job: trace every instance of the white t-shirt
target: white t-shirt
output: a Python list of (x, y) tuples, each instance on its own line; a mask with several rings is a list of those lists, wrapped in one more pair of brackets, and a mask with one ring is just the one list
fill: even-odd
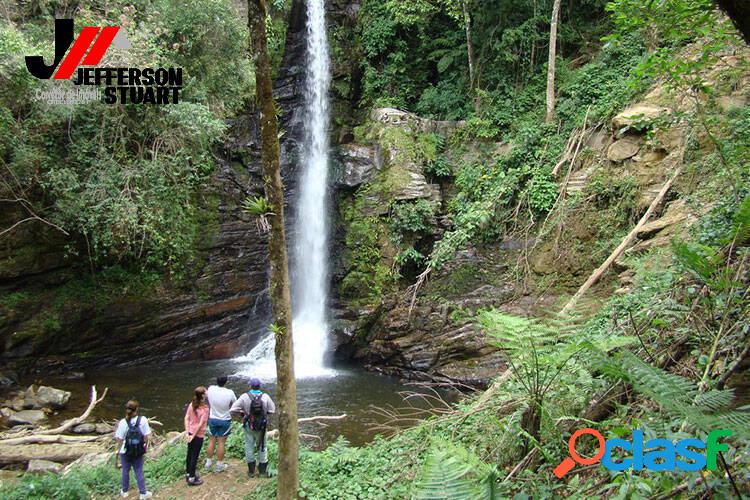
[[(125, 445), (124, 440), (126, 437), (129, 425), (125, 418), (121, 419), (115, 432), (115, 439), (123, 440), (119, 453), (125, 453)], [(144, 436), (148, 436), (151, 432), (150, 427), (148, 421), (146, 417), (140, 416), (139, 427), (141, 432)], [(135, 423), (132, 419), (130, 420)]]
[(235, 393), (230, 389), (224, 387), (220, 387), (216, 385), (212, 385), (207, 390), (208, 403), (210, 408), (209, 419), (226, 420), (231, 420), (230, 408), (237, 399)]

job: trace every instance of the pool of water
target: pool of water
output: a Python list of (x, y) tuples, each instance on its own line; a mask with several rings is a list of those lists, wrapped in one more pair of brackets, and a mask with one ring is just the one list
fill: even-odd
[[(186, 404), (190, 401), (194, 387), (214, 383), (216, 376), (222, 374), (230, 376), (227, 386), (235, 391), (238, 396), (249, 389), (246, 377), (250, 376), (245, 362), (226, 360), (210, 362), (193, 362), (151, 366), (139, 366), (87, 372), (83, 379), (50, 377), (24, 382), (29, 383), (35, 382), (71, 391), (73, 395), (67, 408), (53, 419), (53, 423), (81, 414), (88, 404), (90, 385), (96, 385), (101, 394), (105, 387), (109, 389), (106, 399), (95, 409), (94, 418), (112, 420), (123, 416), (125, 402), (130, 398), (137, 398), (141, 404), (141, 414), (162, 422), (164, 431), (181, 430)], [(302, 431), (320, 436), (324, 443), (330, 442), (340, 435), (356, 446), (374, 439), (373, 426), (384, 420), (372, 411), (373, 406), (398, 408), (405, 406), (399, 392), (418, 390), (395, 378), (374, 374), (355, 367), (337, 367), (335, 375), (321, 378), (306, 378), (297, 381), (298, 417), (348, 414), (346, 419), (330, 422), (327, 427), (304, 425)], [(276, 392), (275, 383), (266, 382), (263, 389), (273, 398)], [(452, 395), (442, 394), (449, 401)], [(275, 428), (275, 421), (271, 418), (271, 426)]]

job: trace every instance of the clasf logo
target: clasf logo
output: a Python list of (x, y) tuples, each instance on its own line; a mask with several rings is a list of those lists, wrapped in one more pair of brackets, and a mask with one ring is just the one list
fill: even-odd
[[(709, 433), (705, 442), (695, 438), (683, 439), (674, 443), (666, 439), (651, 439), (644, 443), (643, 431), (636, 428), (633, 432), (632, 441), (618, 438), (605, 440), (601, 433), (591, 428), (584, 428), (574, 432), (568, 443), (569, 457), (565, 458), (553, 471), (558, 478), (562, 478), (575, 467), (576, 463), (586, 466), (601, 462), (604, 467), (613, 471), (623, 471), (630, 468), (634, 470), (672, 471), (679, 470), (689, 472), (704, 469), (717, 470), (717, 456), (720, 452), (728, 450), (728, 444), (719, 442), (720, 437), (730, 437), (732, 433), (728, 430), (714, 430)], [(581, 457), (576, 451), (575, 445), (578, 438), (585, 434), (593, 436), (598, 440), (598, 450), (595, 456), (588, 458)], [(615, 452), (617, 448), (631, 455), (616, 462)]]
[(177, 104), (182, 86), (182, 68), (96, 67), (112, 44), (119, 48), (129, 48), (130, 44), (119, 26), (96, 27), (86, 25), (74, 41), (74, 19), (56, 19), (54, 40), (55, 48), (55, 57), (51, 65), (45, 64), (43, 57), (38, 55), (26, 56), (25, 60), (28, 71), (34, 76), (41, 79), (68, 80), (76, 72), (75, 85), (96, 86), (104, 85), (104, 102), (108, 104)]

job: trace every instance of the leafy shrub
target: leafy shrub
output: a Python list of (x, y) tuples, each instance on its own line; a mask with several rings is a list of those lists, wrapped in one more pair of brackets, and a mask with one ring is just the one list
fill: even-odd
[(420, 199), (413, 202), (399, 202), (391, 204), (391, 211), (389, 221), (392, 233), (400, 240), (405, 234), (413, 233), (430, 234), (433, 229), (432, 222), (434, 218), (436, 210), (435, 203), (424, 199)]

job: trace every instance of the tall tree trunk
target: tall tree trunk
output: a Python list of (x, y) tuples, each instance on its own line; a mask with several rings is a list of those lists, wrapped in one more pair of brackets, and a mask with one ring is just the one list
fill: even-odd
[(555, 112), (555, 82), (557, 35), (559, 17), (561, 5), (561, 0), (554, 0), (553, 9), (550, 26), (549, 51), (547, 80), (546, 101), (546, 111), (545, 122), (550, 123), (554, 120)]
[(717, 0), (717, 2), (720, 7), (730, 18), (734, 24), (741, 33), (746, 43), (750, 44), (750, 3), (746, 0)]
[[(470, 93), (473, 93), (476, 82), (475, 74), (476, 74), (474, 49), (472, 41), (471, 26), (471, 19), (469, 5), (469, 0), (462, 0), (462, 7), (464, 24), (467, 47), (467, 53), (469, 73), (469, 87)], [(478, 99), (475, 97), (475, 108), (478, 110), (480, 104)]]
[(284, 221), (284, 196), (280, 168), (280, 148), (278, 138), (278, 127), (272, 92), (271, 68), (267, 50), (266, 30), (265, 21), (267, 10), (266, 0), (248, 0), (248, 23), (252, 39), (252, 53), (255, 63), (257, 105), (260, 111), (262, 150), (261, 154), (265, 177), (265, 194), (273, 212), (268, 218), (271, 226), (269, 237), (270, 287), (274, 324), (277, 377), (277, 393), (279, 428), (279, 446), (277, 498), (281, 500), (296, 499), (298, 488), (298, 433), (296, 391), (292, 335), (292, 318), (287, 250)]

